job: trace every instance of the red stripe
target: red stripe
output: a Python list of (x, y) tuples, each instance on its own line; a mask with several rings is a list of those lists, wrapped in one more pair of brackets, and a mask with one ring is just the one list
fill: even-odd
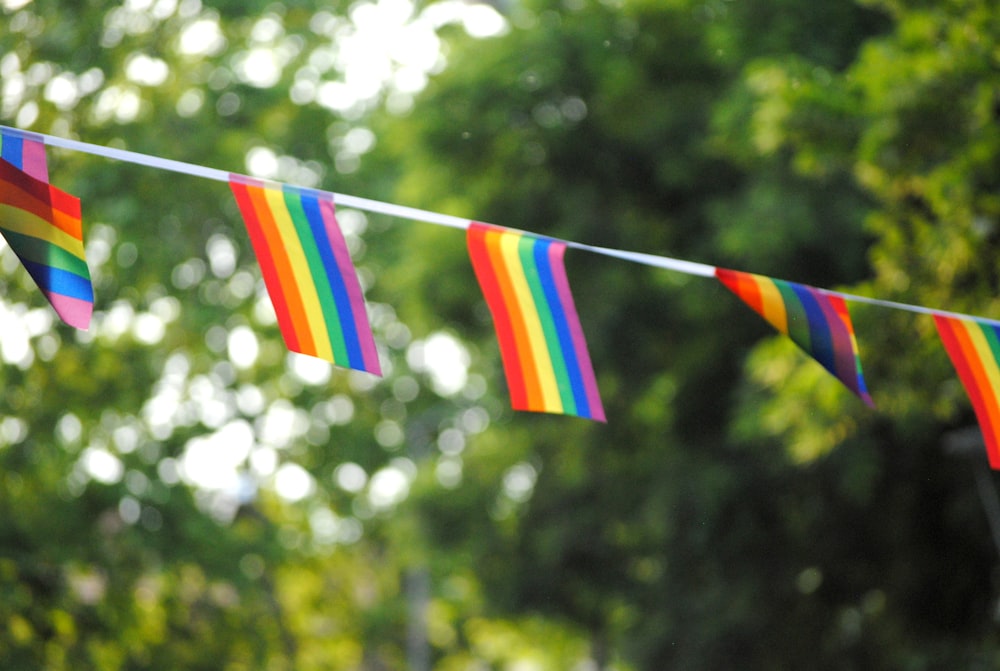
[(750, 274), (723, 268), (716, 268), (716, 276), (721, 282), (750, 307), (761, 316), (765, 315), (762, 297), (757, 277)]
[(528, 330), (526, 316), (530, 312), (537, 315), (537, 309), (531, 296), (520, 296), (515, 287), (515, 276), (528, 283), (524, 267), (517, 251), (512, 254), (503, 248), (503, 239), (520, 238), (519, 234), (497, 227), (490, 227), (485, 235), (485, 243), (503, 300), (503, 308), (509, 318), (517, 354), (517, 363), (523, 377), (527, 401), (525, 406), (517, 409), (536, 411), (546, 411), (550, 409), (547, 404), (541, 387), (539, 364), (536, 356), (535, 347)]
[(283, 292), (274, 260), (268, 243), (248, 190), (248, 185), (231, 180), (230, 185), (244, 220), (250, 239), (276, 314), (280, 330), (289, 349), (293, 351), (301, 351), (287, 302)]
[(50, 199), (48, 183), (37, 180), (7, 161), (0, 159), (0, 181), (6, 182), (17, 187), (33, 198), (42, 203), (48, 204)]
[[(1000, 427), (1000, 407), (997, 402), (996, 394), (987, 372), (982, 358), (985, 353), (979, 351), (973, 340), (972, 329), (981, 329), (978, 323), (966, 320), (951, 319), (955, 339), (960, 345), (965, 356), (965, 360), (973, 376), (977, 392), (981, 398), (981, 406), (976, 409), (988, 455), (997, 454), (997, 432)], [(991, 466), (996, 467), (991, 460)]]
[(849, 388), (857, 394), (862, 394), (858, 381), (858, 361), (851, 336), (853, 329), (848, 327), (850, 319), (844, 299), (838, 296), (830, 296), (816, 290), (815, 295), (822, 311), (831, 340), (835, 375)]
[(997, 428), (992, 420), (988, 402), (979, 385), (973, 362), (977, 360), (973, 351), (971, 362), (956, 330), (962, 328), (961, 324), (949, 318), (934, 314), (934, 319), (942, 342), (970, 399), (979, 422), (991, 468), (996, 469), (1000, 468), (1000, 452), (998, 448), (996, 432)]
[[(287, 245), (301, 244), (298, 238), (286, 242), (278, 226), (274, 211), (267, 196), (268, 187), (249, 184), (248, 193), (253, 204), (274, 264), (279, 284), (276, 290), (281, 293), (288, 309), (298, 347), (292, 350), (317, 357), (317, 350), (311, 326), (304, 305), (300, 287), (290, 258), (287, 251)], [(284, 213), (290, 216), (283, 198), (277, 205), (284, 209)]]
[(76, 239), (82, 241), (81, 203), (78, 198), (44, 182), (38, 180), (4, 160), (0, 160), (0, 202), (4, 203), (30, 213), (51, 224)]
[(64, 213), (76, 219), (81, 219), (81, 207), (79, 199), (49, 184), (49, 200), (54, 210)]
[(860, 360), (860, 353), (857, 348), (857, 340), (847, 304), (843, 297), (830, 296), (821, 292), (829, 300), (846, 332), (848, 339), (845, 349), (845, 359), (848, 351), (850, 355), (850, 363), (845, 365), (849, 366), (850, 371), (845, 379), (853, 380), (853, 386), (848, 384), (869, 407), (876, 407), (864, 383)]
[(485, 238), (491, 227), (473, 222), (467, 230), (467, 243), (472, 265), (485, 299), (493, 317), (497, 337), (513, 409), (528, 409), (528, 404), (526, 386), (522, 371), (513, 329), (498, 279), (490, 257)]

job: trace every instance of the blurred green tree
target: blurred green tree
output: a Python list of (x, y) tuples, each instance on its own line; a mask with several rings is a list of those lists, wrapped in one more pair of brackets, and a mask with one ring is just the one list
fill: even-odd
[[(509, 412), (490, 318), (475, 286), (460, 232), (341, 209), (340, 218), (364, 285), (387, 376), (381, 381), (285, 352), (232, 197), (223, 184), (52, 150), (53, 182), (83, 199), (89, 259), (99, 299), (93, 329), (85, 335), (58, 325), (8, 251), (0, 257), (0, 661), (6, 669), (189, 669), (588, 668), (929, 668), (995, 664), (993, 550), (966, 463), (941, 452), (942, 435), (973, 420), (929, 324), (915, 315), (864, 308), (854, 311), (866, 369), (879, 411), (868, 410), (715, 283), (571, 251), (567, 265), (608, 410), (609, 424)], [(593, 244), (665, 254), (894, 299), (989, 314), (997, 271), (989, 259), (996, 217), (996, 21), (986, 3), (848, 3), (536, 0), (505, 3), (506, 33), (476, 40), (475, 18), (497, 27), (496, 14), (470, 3), (289, 3), (132, 0), (111, 7), (49, 0), (5, 0), (0, 38), (0, 122), (337, 192), (371, 196)]]

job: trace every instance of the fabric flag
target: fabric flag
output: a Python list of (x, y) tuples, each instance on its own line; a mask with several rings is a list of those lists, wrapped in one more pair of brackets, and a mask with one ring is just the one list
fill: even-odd
[(243, 176), (231, 175), (230, 184), (246, 226), (287, 347), (293, 351), (321, 358), (338, 365), (381, 375), (381, 370), (361, 288), (343, 236), (336, 220), (334, 203), (329, 194), (288, 186), (270, 186)]
[[(90, 274), (86, 263), (83, 243), (80, 200), (28, 174), (8, 161), (0, 159), (0, 232), (59, 316), (68, 324), (82, 330), (88, 329), (93, 310), (94, 297)], [(4, 137), (4, 149), (9, 140)]]
[(36, 179), (45, 182), (49, 182), (49, 177), (44, 142), (37, 140), (24, 138), (23, 136), (6, 131), (0, 129), (0, 158), (10, 163)]
[(842, 297), (831, 295), (813, 287), (753, 274), (718, 268), (715, 275), (721, 282), (780, 332), (789, 337), (803, 350), (815, 359), (868, 405), (874, 405), (864, 382), (855, 334), (846, 304)]
[(971, 401), (982, 432), (990, 465), (994, 469), (1000, 470), (1000, 364), (1000, 325), (979, 320), (934, 314), (935, 323), (942, 342)]
[(467, 233), (467, 243), (473, 268), (493, 318), (513, 409), (568, 414), (606, 422), (588, 350), (570, 289), (563, 262), (566, 244), (480, 223), (471, 223)]

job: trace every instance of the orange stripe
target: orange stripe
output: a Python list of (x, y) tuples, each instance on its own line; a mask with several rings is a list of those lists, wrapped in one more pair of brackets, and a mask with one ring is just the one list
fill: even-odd
[(521, 306), (519, 304), (510, 276), (511, 271), (499, 243), (504, 235), (518, 235), (513, 233), (488, 231), (484, 237), (489, 255), (496, 272), (497, 280), (509, 315), (524, 381), (528, 410), (545, 410), (544, 402), (536, 364), (534, 360)]
[(964, 320), (953, 320), (953, 331), (961, 349), (961, 353), (966, 362), (968, 368), (975, 380), (975, 386), (983, 401), (982, 408), (988, 418), (989, 427), (994, 433), (1000, 426), (1000, 407), (997, 402), (996, 391), (990, 383), (977, 349), (970, 336), (968, 329), (978, 327), (975, 323)]
[[(82, 226), (79, 216), (79, 200), (50, 186), (49, 201), (38, 198), (33, 194), (13, 182), (2, 182), (5, 187), (2, 197), (2, 201), (9, 205), (28, 212), (48, 222), (78, 240), (82, 240)], [(73, 200), (77, 201), (76, 209), (69, 207)], [(51, 201), (54, 197), (59, 207)]]
[(82, 217), (80, 200), (76, 197), (50, 185), (49, 194), (56, 225), (69, 234), (82, 240)]
[(69, 235), (82, 242), (82, 223), (81, 219), (73, 217), (59, 210), (53, 209), (52, 214), (51, 223), (58, 228), (65, 232)]
[(934, 319), (941, 341), (960, 379), (968, 397), (971, 401), (981, 429), (990, 463), (993, 468), (997, 468), (996, 455), (996, 442), (993, 427), (989, 426), (989, 418), (985, 406), (985, 401), (978, 388), (968, 360), (962, 350), (962, 344), (958, 339), (957, 332), (960, 328), (957, 320), (935, 313)]
[(1000, 427), (1000, 398), (998, 394), (1000, 390), (1000, 374), (998, 374), (997, 363), (988, 339), (984, 331), (986, 327), (978, 322), (965, 322), (965, 329), (973, 349), (975, 360), (979, 365), (979, 370), (985, 381), (986, 386), (981, 392), (984, 401), (991, 411), (992, 433), (992, 442), (995, 450), (997, 432)]
[(273, 259), (275, 268), (299, 344), (301, 353), (315, 355), (316, 349), (306, 314), (290, 263), (264, 192), (264, 188), (248, 185), (247, 190), (250, 196)]
[(486, 225), (472, 222), (467, 233), (467, 241), (473, 268), (493, 318), (512, 405), (517, 410), (527, 409), (526, 395), (522, 370), (511, 325), (511, 317), (506, 307), (497, 278), (497, 270), (492, 263), (484, 237), (488, 229)]
[(753, 309), (762, 316), (766, 315), (762, 296), (759, 285), (760, 279), (753, 275), (744, 273), (738, 273), (738, 289), (740, 297)]
[[(846, 302), (842, 297), (829, 296), (831, 305), (832, 305), (836, 313), (853, 339), (855, 337), (855, 333)], [(855, 344), (855, 351), (857, 348)]]
[(998, 468), (997, 451), (996, 428), (990, 424), (990, 417), (987, 408), (988, 401), (983, 395), (977, 385), (972, 369), (975, 361), (969, 361), (962, 349), (963, 345), (958, 338), (958, 332), (961, 328), (959, 319), (954, 319), (938, 315), (934, 315), (941, 339), (952, 361), (975, 411), (981, 430), (991, 467)]

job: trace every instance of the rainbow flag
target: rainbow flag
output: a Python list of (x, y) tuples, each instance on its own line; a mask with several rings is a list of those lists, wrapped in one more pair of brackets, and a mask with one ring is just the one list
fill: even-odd
[(989, 462), (992, 468), (1000, 470), (1000, 325), (969, 318), (960, 318), (934, 314), (935, 323), (941, 340), (971, 401), (983, 435)]
[(493, 317), (513, 409), (568, 414), (601, 421), (606, 421), (587, 347), (564, 268), (565, 243), (536, 237), (489, 225), (472, 223), (467, 232), (467, 243), (473, 268)]
[(272, 186), (238, 175), (230, 175), (230, 184), (246, 226), (286, 344), (290, 350), (324, 359), (338, 365), (381, 375), (381, 369), (360, 285), (343, 236), (336, 220), (334, 203), (329, 194), (288, 186)]
[[(6, 160), (0, 159), (0, 232), (59, 316), (68, 324), (83, 330), (88, 329), (93, 310), (94, 297), (90, 274), (86, 263), (83, 243), (80, 200), (25, 172)], [(9, 144), (5, 137), (4, 148)]]
[(5, 160), (38, 180), (45, 182), (49, 182), (49, 177), (44, 143), (9, 131), (0, 129), (0, 159)]
[(718, 268), (715, 275), (721, 282), (780, 332), (789, 337), (803, 350), (815, 359), (867, 404), (874, 406), (864, 382), (855, 334), (846, 304), (842, 297), (831, 295), (813, 287), (753, 274)]

